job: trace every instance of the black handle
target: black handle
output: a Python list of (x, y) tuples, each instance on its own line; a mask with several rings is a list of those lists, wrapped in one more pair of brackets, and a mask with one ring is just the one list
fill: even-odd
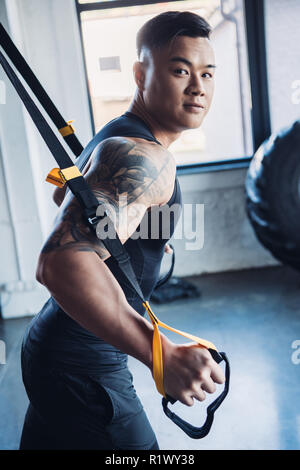
[(162, 404), (164, 413), (190, 437), (195, 439), (199, 439), (205, 437), (209, 432), (211, 428), (213, 421), (215, 412), (221, 404), (225, 398), (228, 393), (229, 389), (230, 375), (230, 367), (228, 359), (224, 352), (218, 352), (210, 348), (209, 350), (214, 360), (218, 363), (224, 360), (226, 365), (225, 372), (225, 383), (223, 392), (219, 396), (216, 400), (209, 405), (207, 409), (207, 417), (205, 423), (200, 427), (196, 427), (187, 422), (171, 411), (168, 407), (168, 403), (174, 404), (177, 400), (167, 395), (162, 400)]
[(175, 250), (173, 246), (174, 245), (169, 244), (170, 248), (173, 250), (172, 253), (172, 257), (171, 266), (168, 272), (163, 276), (159, 279), (155, 286), (155, 289), (157, 289), (166, 283), (171, 277), (173, 273), (175, 262)]

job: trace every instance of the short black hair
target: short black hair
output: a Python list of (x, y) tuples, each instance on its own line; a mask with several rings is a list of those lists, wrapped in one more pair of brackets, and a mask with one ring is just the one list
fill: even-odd
[(160, 14), (151, 19), (144, 24), (138, 32), (136, 41), (138, 58), (139, 57), (144, 46), (145, 47), (152, 51), (153, 49), (157, 49), (166, 45), (178, 36), (201, 37), (208, 38), (212, 30), (210, 26), (204, 18), (194, 13), (187, 11), (169, 11)]

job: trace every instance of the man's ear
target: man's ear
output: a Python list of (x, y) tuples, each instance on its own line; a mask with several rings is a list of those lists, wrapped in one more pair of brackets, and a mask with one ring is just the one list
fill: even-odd
[(144, 89), (145, 77), (145, 67), (143, 63), (139, 61), (136, 61), (133, 66), (133, 72), (135, 81), (137, 86), (140, 91), (143, 91)]

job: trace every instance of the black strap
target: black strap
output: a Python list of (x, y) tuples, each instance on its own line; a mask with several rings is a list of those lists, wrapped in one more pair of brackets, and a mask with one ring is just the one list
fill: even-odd
[[(120, 268), (136, 292), (141, 301), (144, 302), (144, 297), (134, 271), (132, 265), (130, 261), (130, 257), (128, 253), (122, 244), (115, 229), (113, 224), (109, 218), (105, 212), (106, 220), (109, 224), (109, 228), (110, 238), (98, 237), (102, 242), (111, 255), (116, 259)], [(102, 220), (102, 215), (99, 219), (97, 215), (93, 221), (89, 221), (92, 226), (97, 235), (97, 226), (98, 222)]]
[(101, 139), (98, 132), (93, 138), (87, 145), (77, 159), (76, 164), (78, 167), (80, 171), (82, 171), (86, 165), (92, 153), (95, 148), (101, 141)]
[[(26, 82), (58, 129), (66, 127), (67, 123), (62, 116), (50, 98), (26, 61), (13, 42), (1, 23), (0, 24), (0, 44), (5, 52), (16, 68), (22, 75), (23, 78)], [(63, 137), (66, 142), (76, 157), (82, 153), (83, 147), (74, 133)]]
[(169, 245), (172, 250), (172, 255), (171, 266), (168, 272), (163, 276), (159, 279), (155, 286), (155, 289), (157, 289), (163, 285), (169, 280), (173, 273), (175, 262), (175, 251), (173, 245), (169, 244)]

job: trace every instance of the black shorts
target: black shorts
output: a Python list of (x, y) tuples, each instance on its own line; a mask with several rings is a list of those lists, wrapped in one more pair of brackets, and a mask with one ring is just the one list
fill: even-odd
[(63, 449), (150, 450), (159, 448), (154, 433), (132, 383), (133, 377), (127, 366), (121, 365), (119, 369), (101, 371), (101, 373), (83, 373), (61, 370), (56, 367), (47, 367), (36, 363), (28, 352), (22, 349), (22, 370), (23, 380), (30, 403), (25, 418), (20, 445), (20, 449)]

